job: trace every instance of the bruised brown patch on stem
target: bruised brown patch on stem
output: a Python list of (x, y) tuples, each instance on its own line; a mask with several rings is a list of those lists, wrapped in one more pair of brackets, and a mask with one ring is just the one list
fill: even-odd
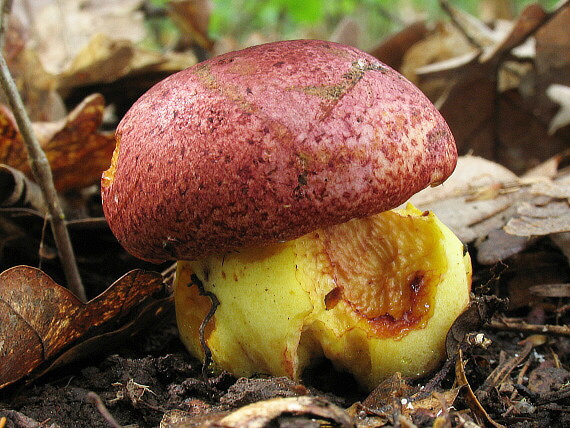
[(326, 276), (335, 286), (325, 293), (324, 304), (326, 310), (334, 309), (351, 313), (364, 320), (377, 337), (400, 338), (412, 330), (424, 328), (433, 313), (437, 286), (447, 268), (447, 262), (441, 248), (439, 237), (434, 231), (427, 217), (421, 216), (422, 221), (415, 220), (413, 228), (411, 218), (391, 212), (349, 222), (320, 230), (307, 236), (303, 241), (308, 249), (307, 259), (315, 259), (317, 268), (310, 275), (317, 277)]
[[(408, 331), (421, 328), (425, 326), (431, 313), (436, 284), (424, 280), (424, 274), (417, 271), (408, 284), (401, 284), (401, 288), (405, 291), (401, 294), (407, 295), (407, 299), (397, 302), (391, 307), (386, 309), (386, 313), (378, 316), (372, 316), (360, 310), (355, 302), (348, 302), (362, 317), (367, 319), (370, 325), (380, 337), (400, 337)], [(392, 315), (393, 312), (400, 313), (399, 318)], [(405, 288), (409, 288), (409, 293), (406, 292)]]
[(326, 294), (324, 300), (325, 304), (325, 308), (328, 310), (333, 309), (339, 302), (342, 298), (343, 294), (343, 291), (341, 287), (334, 287), (330, 292)]

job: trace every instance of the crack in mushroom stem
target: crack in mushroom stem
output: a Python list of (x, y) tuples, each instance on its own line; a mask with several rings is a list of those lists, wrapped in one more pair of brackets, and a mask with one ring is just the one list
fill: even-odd
[(191, 276), (191, 283), (187, 285), (190, 286), (195, 285), (198, 289), (200, 295), (210, 298), (211, 304), (210, 309), (202, 321), (199, 327), (199, 338), (202, 349), (204, 353), (204, 361), (202, 367), (202, 376), (205, 382), (208, 384), (210, 383), (207, 371), (208, 368), (213, 361), (212, 354), (205, 338), (205, 330), (208, 324), (213, 317), (220, 303), (215, 293), (206, 290), (202, 282), (194, 272)]

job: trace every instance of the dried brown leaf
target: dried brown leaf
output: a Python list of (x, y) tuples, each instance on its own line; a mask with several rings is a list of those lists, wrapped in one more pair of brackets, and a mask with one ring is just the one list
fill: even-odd
[(120, 326), (120, 320), (128, 315), (147, 298), (163, 290), (162, 277), (156, 273), (141, 271), (131, 271), (119, 279), (103, 293), (87, 303), (83, 303), (65, 288), (57, 284), (41, 270), (26, 266), (18, 266), (0, 273), (0, 358), (3, 362), (0, 366), (0, 387), (13, 383), (30, 373), (40, 365), (54, 358), (72, 344), (87, 334), (110, 323), (117, 322)]
[[(55, 186), (60, 191), (85, 187), (98, 182), (102, 172), (108, 167), (115, 144), (114, 136), (99, 133), (98, 129), (101, 124), (104, 106), (104, 98), (98, 94), (93, 94), (87, 98), (79, 105), (63, 120), (56, 122), (38, 122), (34, 124), (34, 130), (49, 161), (53, 172)], [(0, 106), (0, 162), (11, 166), (31, 176), (31, 172), (22, 138), (10, 112)]]
[(529, 290), (531, 294), (542, 297), (555, 297), (559, 298), (566, 297), (564, 298), (570, 297), (570, 284), (566, 283), (561, 283), (559, 284), (541, 284), (530, 287)]
[(101, 34), (115, 41), (127, 41), (134, 43), (142, 41), (146, 34), (144, 22), (144, 16), (141, 10), (142, 0), (124, 0), (120, 2), (109, 0), (103, 0), (78, 2), (74, 0), (60, 0), (56, 2), (49, 2), (42, 8), (36, 12), (35, 20), (42, 23), (35, 27), (33, 42), (37, 47), (43, 66), (53, 75), (58, 75), (66, 69), (71, 61), (78, 56), (79, 52), (85, 48), (96, 34)]
[(409, 416), (419, 413), (432, 415), (434, 417), (438, 414), (448, 412), (452, 406), (459, 392), (459, 388), (452, 388), (439, 393), (431, 394), (427, 394), (422, 390), (418, 391), (417, 389), (410, 386), (400, 373), (397, 373), (382, 382), (374, 389), (362, 403), (349, 409), (349, 414), (362, 415), (362, 409), (366, 413), (371, 415), (370, 420), (375, 422), (374, 426), (381, 426), (387, 423), (390, 418), (397, 412), (405, 416)]
[(210, 15), (213, 8), (211, 0), (182, 0), (168, 3), (168, 11), (171, 18), (184, 34), (194, 43), (207, 51), (211, 51), (213, 47), (214, 43), (210, 38), (208, 34), (208, 27)]
[(131, 42), (124, 40), (114, 40), (103, 34), (99, 33), (94, 35), (83, 49), (79, 51), (70, 64), (57, 76), (58, 88), (65, 88), (88, 85), (97, 83), (114, 81), (127, 74), (130, 70), (135, 48)]
[(544, 161), (538, 165), (530, 169), (523, 174), (521, 178), (528, 179), (536, 178), (541, 179), (547, 178), (550, 179), (555, 179), (558, 175), (562, 173), (560, 170), (562, 165), (568, 161), (570, 161), (570, 150), (564, 150), (563, 152), (552, 157)]
[[(391, 409), (394, 403), (394, 400), (404, 397), (409, 397), (414, 392), (400, 373), (395, 373), (395, 374), (381, 382), (366, 398), (362, 403), (363, 407), (376, 411), (384, 407), (388, 407)], [(390, 409), (386, 413), (391, 413)]]
[(305, 418), (311, 420), (315, 419), (332, 423), (336, 426), (349, 428), (354, 426), (354, 422), (344, 410), (337, 406), (321, 398), (315, 397), (304, 396), (296, 397), (278, 398), (259, 402), (245, 406), (222, 418), (211, 426), (222, 427), (239, 427), (268, 426), (277, 419), (282, 416), (289, 416), (293, 415), (298, 418)]
[(556, 84), (551, 84), (546, 91), (546, 95), (554, 102), (560, 106), (558, 111), (555, 116), (551, 119), (549, 127), (549, 133), (554, 134), (557, 130), (566, 126), (570, 125), (570, 87), (568, 86)]
[(530, 191), (531, 194), (539, 196), (541, 195), (546, 196), (557, 199), (570, 199), (570, 182), (566, 180), (570, 177), (570, 173), (565, 176), (561, 176), (557, 181), (546, 180), (542, 180), (537, 182), (531, 186)]
[(460, 346), (464, 341), (468, 334), (478, 330), (486, 323), (490, 321), (494, 313), (506, 307), (506, 301), (495, 296), (482, 296), (472, 300), (469, 305), (453, 323), (446, 337), (446, 351), (449, 359), (454, 356), (460, 351)]
[(517, 236), (508, 234), (502, 229), (495, 229), (488, 233), (487, 239), (479, 243), (477, 246), (478, 251), (477, 256), (477, 261), (484, 265), (493, 265), (498, 262), (514, 255), (529, 247), (536, 240), (525, 236)]
[[(564, 5), (552, 15), (547, 13), (537, 4), (526, 7), (515, 21), (503, 28), (510, 28), (507, 32), (495, 30), (497, 38), (494, 44), (485, 44), (485, 39), (474, 37), (470, 27), (463, 29), (481, 45), (481, 49), (475, 49), (450, 57), (447, 62), (434, 63), (415, 69), (419, 76), (419, 85), (434, 100), (449, 124), (455, 136), (460, 153), (473, 153), (499, 162), (520, 174), (539, 162), (563, 150), (568, 145), (561, 134), (549, 135), (545, 125), (554, 114), (553, 102), (546, 103), (542, 101), (546, 87), (560, 79), (554, 72), (554, 63), (542, 58), (543, 68), (553, 71), (547, 75), (541, 72), (537, 63), (532, 62), (534, 55), (533, 45), (527, 42), (532, 35), (553, 32), (549, 37), (551, 50), (555, 47), (563, 49), (562, 56), (566, 57), (564, 46), (568, 43), (567, 35), (554, 26), (567, 13), (568, 5)], [(451, 42), (443, 39), (442, 45)], [(487, 43), (494, 38), (488, 37)], [(429, 51), (422, 54), (429, 56)], [(438, 90), (433, 91), (434, 84)]]
[[(553, 118), (560, 110), (560, 103), (548, 96), (548, 88), (554, 85), (570, 86), (570, 39), (568, 35), (568, 29), (570, 25), (570, 3), (564, 2), (562, 6), (548, 22), (537, 31), (535, 35), (536, 46), (534, 82), (527, 90), (530, 95), (536, 94), (533, 100), (533, 112), (545, 123), (550, 125), (550, 131), (553, 132), (559, 125), (563, 126), (563, 120), (557, 123), (552, 123)], [(561, 135), (566, 139), (570, 138), (569, 128), (558, 129), (557, 135)], [(554, 98), (558, 98), (555, 93)]]
[(495, 188), (503, 184), (513, 183), (517, 181), (517, 176), (505, 167), (495, 162), (476, 156), (459, 156), (456, 168), (452, 175), (440, 186), (427, 188), (419, 192), (409, 200), (417, 206), (423, 207), (428, 204), (449, 198), (462, 196), (476, 200), (478, 199), (473, 197), (482, 189)]
[(456, 169), (449, 179), (441, 186), (424, 189), (409, 200), (421, 210), (432, 210), (463, 242), (467, 243), (487, 235), (490, 231), (503, 226), (506, 220), (501, 217), (513, 205), (514, 197), (511, 193), (501, 192), (502, 187), (517, 181), (517, 176), (499, 164), (475, 156), (464, 156), (459, 158)]
[(518, 46), (531, 34), (547, 20), (548, 15), (539, 4), (531, 4), (524, 9), (511, 27), (510, 31), (505, 34), (503, 39), (481, 57), (482, 62), (497, 60), (497, 56), (509, 51)]
[(559, 390), (564, 387), (567, 386), (570, 381), (570, 372), (563, 368), (541, 366), (536, 368), (530, 372), (528, 379), (528, 387), (530, 391), (536, 394), (544, 394)]
[(553, 218), (542, 218), (523, 216), (516, 218), (510, 220), (504, 228), (507, 233), (519, 236), (539, 236), (570, 231), (570, 213), (565, 215)]
[[(453, 80), (450, 80), (447, 74), (442, 80), (435, 76), (428, 80), (418, 73), (424, 67), (435, 64), (442, 63), (450, 59), (468, 56), (475, 52), (474, 48), (452, 24), (439, 24), (433, 32), (423, 39), (411, 46), (403, 56), (400, 71), (409, 79), (414, 83), (420, 85), (421, 89), (433, 100), (439, 98)], [(450, 67), (443, 67), (446, 69)]]
[(395, 69), (400, 69), (404, 56), (411, 46), (412, 46), (425, 38), (428, 33), (428, 29), (425, 22), (417, 22), (408, 26), (402, 30), (384, 40), (370, 51), (371, 54), (388, 65)]
[[(566, 157), (562, 154), (549, 159), (527, 176), (521, 178), (497, 163), (474, 156), (460, 156), (456, 169), (450, 178), (442, 186), (424, 189), (409, 200), (421, 210), (431, 210), (465, 243), (475, 242), (478, 249), (477, 259), (480, 264), (490, 265), (520, 252), (536, 241), (533, 237), (556, 234), (570, 231), (570, 174), (558, 171), (560, 162)], [(564, 245), (560, 236), (560, 246), (564, 251)], [(540, 176), (543, 172), (549, 176)]]
[(46, 72), (34, 48), (28, 47), (29, 43), (28, 33), (18, 21), (12, 15), (6, 36), (6, 48), (5, 57), (12, 75), (24, 102), (28, 114), (33, 121), (54, 121), (63, 118), (66, 112), (64, 103), (60, 96), (55, 90), (53, 76)]
[(456, 387), (439, 393), (435, 393), (428, 397), (419, 400), (413, 401), (406, 407), (403, 413), (412, 415), (413, 414), (420, 411), (426, 412), (435, 416), (443, 411), (444, 412), (448, 412), (452, 407), (460, 391), (461, 387)]
[[(140, 78), (141, 73), (163, 72), (172, 73), (195, 64), (197, 59), (191, 52), (183, 54), (163, 53), (142, 48), (138, 44), (146, 34), (140, 0), (117, 2), (107, 0), (80, 2), (67, 0), (56, 3), (52, 1), (34, 18), (43, 25), (37, 27), (38, 31), (29, 31), (36, 37), (28, 42), (11, 43), (9, 67), (17, 82), (28, 112), (33, 120), (54, 121), (66, 116), (61, 94), (68, 94), (74, 87), (114, 82), (121, 78), (135, 74)], [(61, 25), (69, 22), (74, 25)]]
[(566, 232), (570, 232), (570, 183), (565, 183), (566, 177), (561, 177), (558, 181), (544, 180), (536, 183), (531, 186), (528, 192), (530, 197), (519, 205), (516, 216), (510, 219), (503, 229), (508, 233), (519, 236), (540, 236)]
[(30, 180), (20, 171), (6, 165), (0, 163), (0, 189), (3, 189), (0, 193), (0, 207), (4, 208), (9, 207), (31, 208), (44, 213), (46, 210), (44, 199), (39, 186)]
[(73, 87), (113, 82), (131, 75), (139, 76), (142, 72), (157, 72), (162, 71), (175, 72), (195, 64), (197, 60), (193, 54), (161, 53), (144, 49), (127, 40), (116, 40), (106, 35), (98, 33), (94, 35), (84, 47), (78, 52), (69, 65), (58, 74), (53, 76), (54, 85), (60, 90), (67, 90)]

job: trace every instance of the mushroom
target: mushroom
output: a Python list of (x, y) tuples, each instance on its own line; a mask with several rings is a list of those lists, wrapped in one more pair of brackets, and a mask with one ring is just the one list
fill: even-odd
[[(398, 371), (407, 376), (421, 376), (436, 368), (445, 355), (445, 334), (469, 301), (471, 264), (461, 242), (430, 212), (421, 212), (411, 206), (393, 211), (422, 188), (442, 183), (454, 171), (457, 155), (454, 139), (444, 119), (426, 97), (405, 78), (370, 55), (350, 46), (315, 40), (297, 40), (265, 44), (215, 57), (166, 78), (143, 95), (125, 115), (116, 130), (117, 143), (111, 166), (101, 177), (104, 214), (118, 241), (133, 255), (151, 262), (178, 260), (175, 299), (180, 337), (192, 354), (204, 359), (208, 349), (216, 365), (236, 375), (263, 373), (299, 378), (307, 366), (320, 357), (328, 358), (338, 369), (349, 371), (365, 388), (373, 388), (378, 381)], [(211, 293), (218, 297), (219, 305), (207, 324)]]

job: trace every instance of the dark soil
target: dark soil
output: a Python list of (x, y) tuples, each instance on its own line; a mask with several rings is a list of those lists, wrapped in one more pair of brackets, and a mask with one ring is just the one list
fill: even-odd
[[(207, 381), (202, 377), (202, 365), (186, 353), (178, 339), (172, 314), (151, 332), (147, 332), (119, 347), (49, 373), (33, 381), (23, 381), (0, 390), (0, 427), (104, 427), (213, 426), (220, 418), (245, 405), (277, 397), (319, 397), (317, 403), (332, 403), (345, 411), (358, 426), (472, 426), (557, 427), (570, 426), (570, 373), (568, 369), (570, 350), (570, 333), (568, 329), (568, 297), (539, 297), (529, 292), (529, 284), (542, 284), (546, 278), (556, 278), (558, 282), (568, 282), (570, 269), (566, 260), (546, 239), (528, 250), (494, 267), (475, 266), (474, 289), (476, 295), (512, 299), (508, 306), (501, 306), (484, 327), (477, 327), (457, 345), (461, 352), (452, 356), (440, 372), (426, 379), (408, 381), (397, 378), (390, 379), (369, 395), (362, 393), (346, 375), (334, 371), (326, 362), (309, 370), (301, 385), (283, 378), (257, 377), (250, 379), (236, 379), (226, 374), (209, 373)], [(316, 418), (314, 410), (308, 409), (294, 415), (287, 412), (271, 418), (265, 426), (319, 426), (318, 420), (328, 420), (328, 426), (343, 426), (336, 416)], [(528, 324), (539, 327), (538, 331), (528, 330)], [(245, 421), (235, 426), (248, 426)]]

